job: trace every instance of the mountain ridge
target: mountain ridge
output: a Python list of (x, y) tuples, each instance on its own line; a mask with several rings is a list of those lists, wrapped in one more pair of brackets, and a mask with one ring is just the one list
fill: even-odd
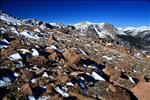
[[(3, 21), (4, 21), (9, 24), (18, 25), (33, 26), (38, 28), (42, 30), (49, 28), (49, 29), (53, 29), (58, 30), (64, 32), (70, 32), (72, 35), (72, 33), (79, 34), (82, 36), (86, 36), (96, 38), (105, 38), (109, 40), (107, 41), (115, 41), (115, 43), (118, 43), (122, 45), (126, 45), (123, 43), (127, 43), (128, 45), (137, 47), (141, 49), (146, 49), (147, 51), (150, 47), (149, 48), (150, 36), (150, 27), (148, 26), (134, 27), (130, 27), (118, 28), (113, 25), (106, 22), (98, 23), (94, 23), (87, 21), (82, 22), (74, 24), (66, 25), (62, 23), (46, 23), (40, 20), (32, 19), (22, 19), (14, 17), (9, 14), (4, 12), (5, 11), (0, 11), (0, 16), (1, 16), (0, 20)], [(141, 44), (145, 43), (144, 46)]]

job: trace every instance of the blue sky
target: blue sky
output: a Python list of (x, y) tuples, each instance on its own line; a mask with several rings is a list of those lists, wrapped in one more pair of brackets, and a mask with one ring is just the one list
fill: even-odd
[(148, 0), (73, 0), (24, 0), (1, 0), (0, 2), (0, 6), (2, 10), (6, 11), (12, 15), (17, 17), (24, 18), (35, 18), (43, 21), (50, 22), (61, 22), (67, 24), (72, 24), (77, 23), (82, 21), (86, 21), (97, 22), (97, 23), (102, 22), (107, 22), (112, 24), (118, 27), (131, 26), (142, 26), (147, 25), (145, 26), (150, 26), (150, 1)]

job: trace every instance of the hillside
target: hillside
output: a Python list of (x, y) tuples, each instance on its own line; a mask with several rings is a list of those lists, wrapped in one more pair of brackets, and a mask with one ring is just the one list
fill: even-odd
[(3, 99), (36, 100), (138, 100), (149, 100), (150, 96), (150, 34), (150, 27), (147, 26), (143, 27), (135, 27), (117, 28), (111, 24), (107, 23), (100, 23), (82, 22), (75, 24), (65, 25), (62, 23), (46, 23), (42, 21), (34, 19), (23, 19), (14, 17), (0, 10), (0, 30), (1, 34), (0, 47), (1, 52), (0, 59), (0, 89), (1, 93), (0, 98)]

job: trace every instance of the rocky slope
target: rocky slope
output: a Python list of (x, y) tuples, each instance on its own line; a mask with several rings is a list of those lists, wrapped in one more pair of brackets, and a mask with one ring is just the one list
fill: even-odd
[[(150, 100), (150, 56), (148, 52), (147, 46), (149, 46), (149, 40), (150, 28), (128, 28), (122, 29), (116, 28), (112, 25), (107, 23), (97, 23), (83, 22), (78, 24), (70, 25), (64, 25), (60, 23), (45, 23), (41, 21), (33, 19), (21, 19), (13, 17), (1, 11), (0, 18), (1, 22), (0, 27), (1, 34), (0, 47), (1, 52), (0, 55), (0, 90), (1, 92), (0, 99), (9, 100), (13, 99), (30, 100), (138, 100)], [(147, 48), (136, 48), (141, 46), (134, 40), (131, 40), (134, 38), (135, 40), (138, 38), (143, 39), (145, 44), (143, 46)]]

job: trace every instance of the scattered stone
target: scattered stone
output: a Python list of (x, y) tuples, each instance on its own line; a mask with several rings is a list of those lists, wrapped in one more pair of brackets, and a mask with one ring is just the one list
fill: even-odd
[[(2, 38), (0, 41), (1, 45), (0, 56), (0, 93), (1, 91), (0, 99), (27, 100), (136, 100), (137, 98), (140, 100), (150, 100), (149, 96), (150, 68), (149, 64), (150, 59), (148, 58), (149, 54), (142, 50), (142, 51), (134, 49), (129, 46), (129, 49), (125, 46), (116, 42), (123, 42), (120, 40), (116, 41), (110, 39), (102, 38), (97, 38), (97, 35), (94, 36), (94, 41), (91, 33), (93, 29), (89, 32), (86, 33), (89, 35), (77, 34), (81, 32), (73, 26), (63, 26), (59, 27), (59, 25), (50, 25), (50, 24), (37, 21), (36, 25), (30, 26), (22, 25), (18, 25), (14, 23), (10, 24), (2, 21), (2, 27), (0, 30), (4, 34), (0, 36)], [(116, 30), (115, 31), (110, 29), (109, 25), (105, 24), (103, 28), (113, 33), (114, 38), (116, 40), (118, 36), (114, 35)], [(29, 22), (34, 24), (31, 19)], [(63, 32), (59, 30), (65, 30)]]

